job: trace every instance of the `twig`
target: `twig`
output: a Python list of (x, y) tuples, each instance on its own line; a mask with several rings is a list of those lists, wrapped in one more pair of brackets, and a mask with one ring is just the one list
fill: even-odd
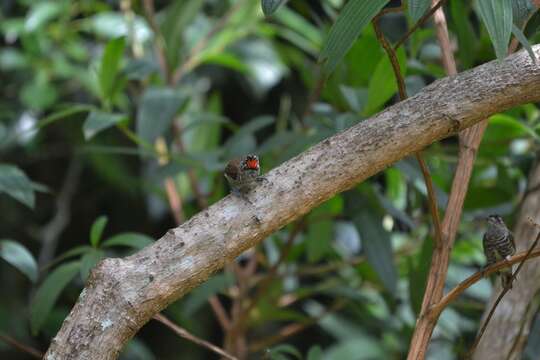
[(1, 340), (19, 350), (30, 355), (31, 356), (38, 359), (42, 359), (44, 354), (37, 350), (27, 345), (23, 344), (11, 337), (7, 335), (0, 333), (0, 340)]
[[(417, 152), (415, 156), (422, 172), (427, 191), (430, 211), (434, 225), (434, 232), (435, 248), (441, 246), (442, 242), (442, 236), (440, 219), (438, 210), (436, 197), (431, 177), (427, 165), (422, 157), (421, 152)], [(378, 24), (378, 17), (372, 21), (377, 38), (381, 45), (385, 50), (391, 63), (394, 73), (399, 92), (400, 100), (405, 100), (407, 97), (405, 82), (401, 73), (399, 62), (396, 53), (384, 36)]]
[(233, 14), (237, 11), (244, 5), (244, 1), (238, 1), (234, 6), (230, 8), (227, 12), (214, 26), (205, 36), (194, 45), (187, 58), (180, 67), (177, 68), (174, 72), (171, 79), (172, 84), (175, 84), (179, 82), (184, 74), (195, 66), (196, 62), (196, 56), (203, 50), (210, 40), (229, 20)]
[[(482, 327), (479, 333), (468, 354), (472, 355), (479, 343), (493, 315), (498, 305), (504, 296), (511, 288), (509, 285), (508, 287), (504, 287), (490, 310)], [(535, 240), (531, 245), (523, 258), (519, 264), (516, 270), (512, 275), (510, 283), (512, 283), (521, 269), (525, 262), (525, 261), (529, 259), (534, 249), (538, 244), (540, 240), (540, 230)], [(540, 227), (540, 225), (536, 224), (530, 217), (529, 221), (535, 225), (535, 226)]]
[(429, 11), (420, 18), (414, 26), (410, 28), (404, 36), (394, 45), (394, 49), (397, 50), (410, 36), (410, 35), (426, 22), (433, 14), (440, 7), (447, 1), (445, 0), (440, 0), (436, 5), (432, 7)]
[(192, 334), (185, 329), (175, 324), (162, 314), (159, 313), (153, 316), (154, 320), (158, 321), (168, 327), (181, 337), (203, 347), (220, 355), (230, 360), (238, 360), (237, 358), (229, 354), (222, 349), (211, 343)]
[(172, 80), (171, 75), (171, 71), (169, 67), (165, 50), (165, 41), (157, 23), (155, 17), (154, 0), (143, 0), (143, 2), (146, 18), (154, 34), (156, 40), (155, 51), (156, 57), (157, 57), (165, 79), (167, 83), (171, 83)]
[(71, 202), (78, 184), (82, 168), (81, 159), (73, 158), (70, 162), (60, 191), (56, 200), (56, 212), (54, 216), (41, 230), (42, 247), (39, 254), (38, 261), (39, 267), (43, 268), (45, 264), (50, 262), (56, 250), (59, 238), (61, 234), (68, 224), (70, 219), (70, 212)]

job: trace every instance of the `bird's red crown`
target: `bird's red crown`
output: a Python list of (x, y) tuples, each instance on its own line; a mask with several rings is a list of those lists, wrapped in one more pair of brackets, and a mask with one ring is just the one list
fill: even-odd
[(248, 156), (247, 157), (245, 163), (247, 169), (256, 170), (260, 169), (259, 168), (259, 160), (257, 156), (250, 155)]

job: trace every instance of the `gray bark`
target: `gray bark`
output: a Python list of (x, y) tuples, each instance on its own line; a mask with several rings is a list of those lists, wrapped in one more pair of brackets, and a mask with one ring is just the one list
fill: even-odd
[[(338, 193), (346, 190), (410, 154), (417, 152), (432, 143), (473, 125), (488, 116), (521, 104), (540, 100), (540, 66), (533, 63), (525, 52), (521, 52), (501, 62), (494, 61), (465, 72), (435, 82), (416, 95), (340, 133), (325, 140), (266, 174), (267, 181), (249, 195), (250, 204), (239, 198), (228, 196), (166, 234), (154, 244), (127, 258), (104, 259), (93, 271), (80, 297), (47, 351), (46, 359), (115, 359), (124, 345), (152, 316), (188, 292), (247, 249), (255, 245), (267, 236)], [(540, 55), (540, 46), (535, 46), (535, 52)]]

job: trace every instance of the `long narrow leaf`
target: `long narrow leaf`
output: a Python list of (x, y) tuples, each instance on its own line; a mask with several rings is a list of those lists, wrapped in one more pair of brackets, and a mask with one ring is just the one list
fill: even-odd
[(415, 23), (419, 20), (430, 6), (431, 2), (431, 0), (409, 0), (408, 3), (408, 11), (412, 21)]
[(324, 69), (327, 74), (332, 72), (348, 51), (363, 29), (383, 7), (387, 4), (389, 0), (372, 0), (368, 1), (350, 0), (345, 6), (338, 18), (330, 30), (328, 37), (325, 42), (319, 60), (324, 62)]
[(477, 10), (488, 31), (498, 59), (502, 59), (506, 56), (509, 41), (512, 29), (512, 0), (477, 0), (476, 5)]

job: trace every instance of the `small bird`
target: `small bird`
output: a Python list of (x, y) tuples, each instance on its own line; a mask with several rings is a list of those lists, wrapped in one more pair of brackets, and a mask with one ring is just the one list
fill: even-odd
[(250, 191), (260, 182), (264, 180), (260, 175), (260, 166), (259, 159), (256, 155), (250, 154), (240, 158), (231, 160), (227, 165), (224, 172), (224, 175), (230, 186), (233, 194), (242, 196)]
[[(516, 248), (513, 236), (501, 217), (497, 215), (490, 215), (487, 219), (488, 226), (486, 232), (483, 237), (483, 247), (487, 262), (486, 266), (489, 266), (503, 259), (507, 260), (516, 253)], [(512, 288), (512, 272), (511, 268), (505, 268), (497, 273), (501, 276), (501, 280), (503, 288)]]

